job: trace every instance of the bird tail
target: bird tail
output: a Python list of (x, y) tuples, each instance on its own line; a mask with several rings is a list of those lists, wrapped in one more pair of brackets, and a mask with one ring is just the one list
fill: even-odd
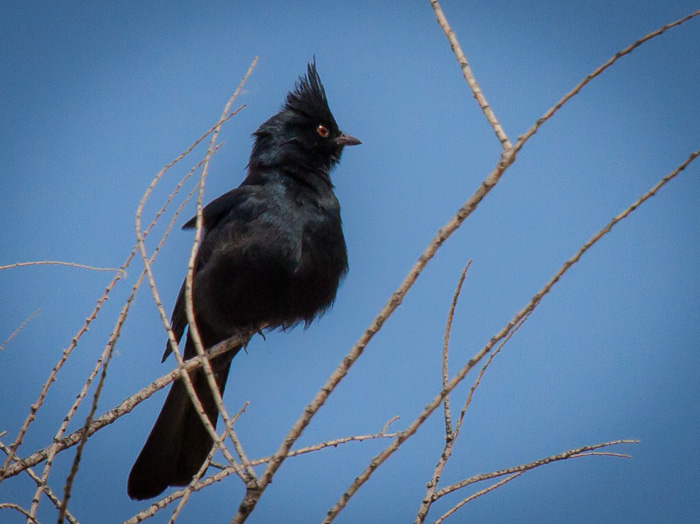
[[(193, 477), (201, 467), (213, 446), (213, 441), (203, 424), (187, 392), (186, 386), (182, 380), (177, 380), (173, 384), (155, 424), (142, 450), (133, 466), (128, 479), (127, 492), (130, 498), (140, 500), (152, 498), (160, 494), (169, 486), (184, 486), (190, 483)], [(195, 391), (210, 422), (216, 427), (218, 412), (212, 393), (201, 368), (189, 373)], [(233, 356), (238, 350), (233, 351), (211, 361), (212, 367), (220, 393), (223, 395)], [(188, 336), (187, 345), (192, 343)]]

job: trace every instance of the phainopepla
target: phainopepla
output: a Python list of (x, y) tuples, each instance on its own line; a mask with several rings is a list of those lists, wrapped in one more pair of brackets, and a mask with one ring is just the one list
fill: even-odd
[[(306, 75), (300, 78), (281, 110), (257, 129), (245, 179), (239, 187), (212, 201), (203, 210), (204, 234), (196, 256), (193, 286), (193, 302), (196, 324), (206, 349), (244, 329), (287, 328), (304, 321), (306, 325), (332, 305), (340, 280), (348, 270), (346, 247), (341, 225), (340, 209), (329, 174), (340, 159), (344, 146), (360, 144), (360, 140), (341, 132), (329, 108), (325, 92), (314, 63), (309, 63)], [(214, 444), (195, 410), (183, 382), (179, 380), (174, 382), (159, 416), (129, 475), (127, 491), (132, 500), (156, 497), (169, 486), (186, 486), (202, 465)], [(202, 369), (189, 373), (193, 386), (213, 426), (219, 415)], [(223, 394), (232, 359), (241, 348), (237, 347), (211, 361), (219, 390)], [(171, 319), (172, 329), (179, 342), (187, 326), (185, 307), (185, 286), (183, 282)], [(198, 354), (188, 332), (184, 353), (185, 360)], [(193, 217), (183, 228), (192, 228), (196, 224)], [(163, 361), (172, 350), (166, 346)]]

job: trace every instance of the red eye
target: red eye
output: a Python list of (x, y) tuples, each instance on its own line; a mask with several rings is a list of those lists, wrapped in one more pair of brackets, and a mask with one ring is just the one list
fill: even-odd
[(328, 128), (322, 124), (319, 124), (316, 129), (317, 132), (321, 137), (325, 138), (329, 136), (330, 132)]

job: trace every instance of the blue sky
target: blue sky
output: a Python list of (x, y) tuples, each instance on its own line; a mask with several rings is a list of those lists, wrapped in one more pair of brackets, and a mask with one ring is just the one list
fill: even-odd
[[(248, 106), (222, 130), (223, 147), (213, 158), (205, 194), (206, 202), (241, 183), (255, 128), (277, 110), (313, 55), (341, 129), (362, 139), (364, 145), (347, 150), (333, 177), (342, 208), (351, 266), (332, 311), (309, 328), (257, 338), (235, 359), (225, 397), (230, 412), (251, 402), (237, 429), (251, 458), (273, 453), (287, 430), (404, 277), (433, 235), (472, 193), (496, 163), (501, 148), (472, 97), (428, 3), (318, 2), (191, 2), (4, 3), (0, 25), (0, 219), (0, 265), (33, 260), (60, 260), (105, 267), (119, 267), (135, 242), (133, 220), (138, 201), (154, 175), (214, 123), (254, 56), (261, 58), (238, 101)], [(589, 457), (551, 465), (529, 473), (461, 509), (452, 522), (693, 522), (700, 510), (698, 492), (700, 413), (700, 270), (700, 167), (694, 164), (600, 242), (561, 281), (493, 363), (477, 393), (441, 485), (589, 444), (624, 438), (640, 439), (640, 444), (617, 449), (635, 458)], [(585, 241), (700, 146), (699, 60), (700, 20), (693, 20), (646, 44), (590, 84), (535, 135), (495, 189), (433, 259), (402, 304), (302, 436), (299, 447), (344, 436), (377, 432), (391, 416), (402, 416), (393, 428), (402, 430), (440, 390), (440, 354), (445, 318), (460, 269), (474, 259), (455, 317), (450, 364), (452, 374), (496, 333)], [(591, 70), (639, 37), (698, 8), (691, 1), (621, 2), (444, 2), (442, 6), (491, 105), (512, 141)], [(0, 271), (0, 341), (37, 309), (41, 312), (0, 354), (0, 429), (11, 442), (48, 373), (95, 304), (112, 275), (72, 268), (41, 266)], [(163, 391), (89, 440), (69, 507), (81, 522), (121, 522), (146, 506), (125, 496), (126, 476), (165, 398)], [(354, 443), (286, 461), (248, 522), (317, 522), (386, 442)], [(438, 412), (367, 482), (336, 522), (407, 522), (413, 519), (443, 444), (443, 421)], [(159, 364), (165, 337), (147, 287), (140, 290), (120, 338), (100, 403), (100, 414), (171, 369), (173, 362)], [(48, 444), (101, 350), (140, 268), (137, 262), (118, 286), (60, 375), (20, 451), (22, 457)], [(193, 497), (180, 521), (229, 522), (245, 490), (234, 477)], [(175, 230), (154, 266), (165, 308), (172, 307), (186, 267), (192, 233)], [(28, 505), (35, 488), (25, 475), (0, 483), (0, 501)], [(203, 156), (201, 151), (171, 172), (146, 209), (151, 214), (177, 180)], [(61, 453), (49, 481), (61, 493), (71, 455)], [(428, 518), (434, 520), (462, 498), (457, 494), (436, 503)], [(42, 522), (56, 519), (46, 499), (37, 514)], [(453, 406), (461, 405), (471, 380), (454, 392)], [(3, 509), (2, 522), (24, 522), (18, 514)], [(75, 430), (87, 414), (83, 407), (69, 429)], [(191, 203), (179, 225), (195, 212)], [(151, 520), (166, 523), (169, 511)]]

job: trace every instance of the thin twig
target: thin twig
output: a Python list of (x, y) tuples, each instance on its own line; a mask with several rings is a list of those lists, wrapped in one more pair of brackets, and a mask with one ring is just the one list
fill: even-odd
[(10, 336), (0, 345), (0, 351), (2, 351), (7, 343), (8, 343), (23, 330), (26, 326), (39, 312), (38, 308), (37, 310), (32, 313)]
[(122, 278), (126, 276), (124, 272), (124, 268), (108, 268), (91, 266), (77, 263), (60, 261), (47, 261), (40, 261), (20, 262), (2, 266), (0, 266), (0, 271), (3, 270), (19, 267), (23, 267), (39, 265), (58, 265), (79, 268), (102, 272), (119, 272)]
[[(559, 454), (549, 456), (534, 461), (509, 468), (474, 476), (446, 487), (438, 491), (433, 495), (433, 499), (436, 500), (448, 494), (475, 483), (519, 472), (525, 472), (550, 463), (568, 459), (589, 456), (589, 452), (602, 448), (625, 444), (638, 444), (639, 440), (622, 439), (613, 441), (580, 447), (580, 448), (568, 450)], [(613, 455), (630, 459), (629, 455), (619, 454)]]
[(10, 503), (0, 503), (0, 509), (12, 509), (24, 515), (28, 519), (32, 522), (36, 524), (40, 524), (40, 522), (29, 512), (20, 506), (16, 504)]
[(639, 442), (635, 440), (618, 440), (570, 450), (560, 454), (551, 456), (511, 468), (477, 476), (452, 485), (434, 494), (432, 498), (433, 502), (441, 497), (472, 484), (506, 475), (511, 475), (496, 483), (473, 494), (461, 501), (434, 522), (440, 523), (459, 509), (469, 502), (501, 486), (528, 471), (557, 461), (588, 456), (610, 456), (624, 458), (631, 458), (629, 454), (589, 451), (624, 443), (631, 444)]
[(464, 499), (461, 501), (435, 521), (435, 524), (441, 524), (447, 518), (463, 506), (469, 502), (487, 493), (500, 487), (523, 474), (525, 472), (518, 472), (497, 482), (492, 485), (477, 492)]
[[(173, 512), (169, 520), (169, 524), (173, 524), (184, 507), (190, 496), (194, 491), (195, 486), (205, 474), (210, 464), (217, 449), (216, 447), (212, 447), (204, 462), (190, 482), (186, 487), (183, 495), (175, 510)], [(232, 426), (244, 412), (249, 404), (247, 400), (244, 404), (230, 421)], [(226, 430), (219, 436), (220, 439), (224, 439), (226, 435)]]
[(455, 439), (457, 438), (462, 426), (466, 412), (471, 403), (475, 391), (480, 384), (485, 372), (488, 368), (494, 359), (506, 344), (522, 326), (530, 316), (531, 312), (522, 318), (499, 344), (499, 346), (492, 352), (484, 365), (481, 369), (470, 389), (470, 391), (460, 412), (455, 432)]
[(617, 53), (607, 61), (589, 74), (553, 106), (543, 114), (527, 132), (518, 138), (514, 147), (516, 150), (520, 150), (530, 137), (537, 132), (544, 122), (548, 120), (569, 100), (576, 95), (591, 81), (611, 66), (622, 57), (629, 54), (638, 47), (650, 40), (660, 35), (669, 29), (676, 27), (692, 19), (700, 14), (700, 9), (682, 18), (663, 26), (639, 39), (632, 44)]
[[(450, 396), (448, 395), (443, 400), (445, 424), (445, 441), (443, 450), (434, 469), (430, 479), (426, 484), (426, 493), (423, 498), (416, 517), (415, 522), (419, 524), (423, 522), (432, 502), (432, 495), (436, 488), (445, 466), (450, 456), (456, 437), (452, 424), (450, 404)], [(451, 303), (446, 322), (443, 344), (442, 355), (442, 387), (446, 388), (449, 380), (448, 367), (448, 354), (450, 338), (456, 305), (468, 270), (473, 260), (470, 260), (461, 272)]]
[[(173, 511), (168, 521), (168, 524), (173, 524), (183, 509), (185, 505), (189, 500), (190, 495), (194, 493), (197, 482), (203, 477), (210, 465), (213, 457), (217, 450), (217, 446), (213, 446), (209, 452), (205, 460), (188, 485), (184, 489), (178, 504)], [(226, 434), (224, 429), (224, 433), (219, 436), (219, 440), (224, 441)]]
[[(463, 269), (460, 275), (451, 303), (446, 322), (442, 352), (442, 383), (444, 389), (449, 379), (448, 364), (448, 354), (450, 338), (456, 305), (468, 270), (473, 260), (469, 260), (467, 264)], [(447, 395), (444, 400), (445, 436), (446, 440), (451, 440), (453, 431), (451, 418), (450, 405), (450, 399)]]
[[(63, 524), (67, 512), (68, 502), (71, 496), (73, 484), (78, 472), (79, 465), (82, 457), (82, 452), (87, 442), (87, 437), (83, 437), (77, 446), (72, 465), (64, 486), (64, 494), (60, 506), (57, 520), (58, 524)], [(106, 350), (106, 355), (103, 354), (100, 359), (103, 361), (101, 374), (94, 394), (92, 403), (84, 424), (84, 428), (88, 427), (93, 420), (98, 406), (98, 402), (106, 379), (107, 370), (113, 354), (114, 346), (116, 342), (116, 335), (112, 335), (108, 343)], [(41, 485), (39, 489), (44, 489)]]
[(632, 457), (631, 455), (622, 453), (604, 452), (585, 452), (579, 454), (573, 455), (572, 458), (586, 456), (607, 456), (621, 458), (631, 459)]
[(512, 145), (481, 90), (469, 65), (465, 55), (440, 6), (437, 0), (430, 0), (436, 16), (437, 21), (445, 34), (448, 40), (462, 71), (464, 77), (471, 90), (473, 95), (500, 142), (505, 150), (510, 149)]

